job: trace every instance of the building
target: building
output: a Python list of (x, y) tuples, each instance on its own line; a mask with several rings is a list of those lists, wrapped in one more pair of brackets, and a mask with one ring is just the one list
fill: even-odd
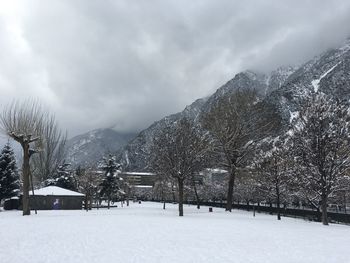
[(128, 182), (130, 185), (135, 186), (139, 185), (148, 186), (153, 186), (156, 179), (156, 174), (152, 173), (144, 172), (122, 172), (118, 174), (120, 175), (119, 176)]
[(80, 193), (55, 186), (50, 186), (35, 190), (34, 191), (34, 197), (31, 190), (30, 193), (30, 206), (32, 210), (36, 209), (37, 210), (51, 210), (55, 209), (59, 210), (60, 209), (65, 210), (82, 209), (82, 206), (85, 195)]

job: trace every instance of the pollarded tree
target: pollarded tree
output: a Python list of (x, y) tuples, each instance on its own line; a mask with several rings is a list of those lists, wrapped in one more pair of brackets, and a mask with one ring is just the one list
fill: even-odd
[(302, 189), (309, 201), (312, 201), (317, 206), (321, 203), (322, 217), (322, 224), (328, 225), (327, 209), (329, 197), (336, 192), (344, 190), (344, 181), (349, 179), (348, 174), (350, 166), (350, 123), (349, 106), (331, 98), (323, 94), (319, 93), (314, 95), (308, 102), (295, 120), (292, 131), (290, 132), (292, 136), (291, 141), (294, 158), (296, 178), (295, 182)]
[(7, 143), (2, 150), (0, 154), (0, 202), (6, 198), (10, 198), (18, 195), (20, 187), (19, 176), (17, 167), (16, 160), (14, 153), (9, 143)]
[(183, 216), (184, 185), (192, 178), (193, 174), (198, 172), (202, 166), (202, 162), (208, 147), (207, 139), (202, 135), (198, 131), (189, 120), (183, 118), (173, 125), (169, 125), (158, 134), (153, 140), (151, 167), (155, 173), (170, 176), (177, 181), (177, 186), (179, 205), (179, 216)]
[(104, 178), (103, 178), (101, 183), (100, 184), (100, 196), (103, 198), (107, 199), (108, 203), (108, 210), (110, 207), (110, 201), (117, 196), (120, 191), (120, 178), (118, 175), (119, 171), (120, 173), (121, 166), (120, 164), (116, 162), (116, 160), (115, 156), (109, 155), (109, 157), (107, 158), (103, 158), (103, 162), (99, 165), (99, 169), (103, 171), (104, 173)]
[(265, 102), (261, 102), (256, 91), (247, 89), (248, 90), (237, 90), (230, 95), (223, 97), (210, 110), (210, 111), (202, 116), (202, 124), (205, 129), (208, 130), (213, 138), (212, 143), (214, 149), (214, 153), (219, 156), (221, 161), (220, 166), (229, 172), (229, 176), (227, 192), (227, 202), (226, 211), (232, 211), (233, 193), (236, 175), (239, 169), (245, 168), (247, 162), (255, 147), (255, 142), (263, 138), (270, 133), (272, 129), (278, 130), (278, 126), (280, 122), (280, 118), (273, 107)]
[(0, 124), (2, 131), (21, 145), (23, 152), (22, 174), (23, 186), (23, 194), (22, 199), (23, 215), (30, 215), (29, 197), (30, 181), (31, 170), (30, 169), (30, 159), (33, 154), (38, 152), (38, 147), (34, 146), (34, 149), (32, 144), (40, 142), (40, 139), (43, 139), (41, 132), (46, 123), (46, 116), (41, 106), (36, 102), (28, 100), (21, 103), (17, 101), (4, 109), (0, 116)]

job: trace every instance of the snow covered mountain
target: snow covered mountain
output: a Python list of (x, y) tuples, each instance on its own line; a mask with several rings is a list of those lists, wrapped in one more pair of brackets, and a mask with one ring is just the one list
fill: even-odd
[(148, 128), (144, 130), (134, 139), (119, 151), (119, 156), (128, 170), (133, 170), (145, 171), (148, 169), (147, 164), (147, 157), (154, 134), (165, 126), (167, 122), (173, 122), (185, 116), (194, 121), (198, 121), (198, 116), (208, 111), (221, 97), (226, 96), (237, 89), (256, 89), (265, 101), (273, 105), (278, 109), (285, 124), (288, 124), (291, 116), (302, 106), (306, 96), (313, 92), (320, 91), (328, 94), (332, 94), (338, 97), (350, 99), (350, 39), (338, 48), (328, 50), (310, 61), (299, 67), (281, 67), (267, 75), (252, 71), (241, 72), (221, 87), (212, 95), (206, 98), (197, 100), (193, 103), (185, 108), (182, 112), (168, 116), (154, 123)]
[(106, 154), (111, 153), (115, 154), (115, 152), (128, 143), (128, 141), (135, 137), (137, 135), (134, 133), (120, 133), (112, 129), (98, 129), (86, 133), (81, 135), (76, 136), (72, 138), (67, 141), (67, 161), (73, 164), (74, 166), (79, 165), (94, 164), (100, 160)]
[(126, 170), (133, 171), (148, 171), (147, 158), (152, 141), (153, 136), (167, 124), (174, 122), (185, 116), (192, 121), (197, 122), (201, 114), (205, 114), (219, 99), (230, 94), (237, 89), (255, 89), (260, 94), (261, 98), (277, 108), (286, 125), (289, 124), (289, 120), (300, 108), (303, 104), (306, 97), (314, 92), (319, 91), (344, 99), (350, 99), (350, 38), (339, 47), (327, 51), (304, 64), (298, 67), (281, 67), (273, 71), (269, 74), (264, 74), (248, 70), (237, 74), (229, 81), (218, 89), (215, 93), (208, 97), (197, 100), (180, 112), (167, 116), (160, 120), (155, 122), (151, 126), (137, 134), (120, 134), (110, 129), (102, 129), (90, 132), (86, 134), (77, 136), (70, 140), (68, 144), (68, 152), (69, 160), (75, 164), (81, 164), (99, 160), (101, 156), (109, 152), (113, 153), (116, 152), (118, 157), (122, 162)]
[(332, 95), (340, 99), (350, 99), (350, 39), (338, 48), (329, 50), (311, 60), (300, 67), (289, 76), (284, 82), (279, 89), (277, 89), (268, 94), (266, 98), (276, 105), (279, 109), (282, 117), (286, 120), (303, 105), (305, 98), (311, 94), (320, 91), (326, 94)]
[(289, 75), (293, 73), (292, 68), (288, 66), (288, 70), (282, 70), (276, 71), (270, 76), (251, 71), (246, 71), (238, 74), (231, 80), (218, 89), (214, 94), (209, 97), (200, 99), (197, 100), (187, 107), (181, 112), (168, 116), (152, 124), (151, 126), (144, 130), (134, 139), (119, 151), (119, 160), (120, 158), (126, 169), (133, 171), (147, 171), (149, 167), (147, 165), (147, 157), (149, 154), (153, 136), (160, 130), (165, 127), (167, 123), (171, 123), (185, 117), (195, 122), (199, 121), (199, 116), (208, 111), (221, 98), (230, 94), (235, 90), (252, 88), (258, 91), (261, 96), (264, 97), (267, 91), (279, 88), (281, 84), (277, 80), (281, 82), (286, 79)]

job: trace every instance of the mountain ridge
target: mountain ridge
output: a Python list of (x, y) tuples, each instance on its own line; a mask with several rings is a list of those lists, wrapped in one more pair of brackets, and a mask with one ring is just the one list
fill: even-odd
[(276, 69), (267, 74), (262, 73), (251, 70), (244, 71), (237, 74), (230, 80), (216, 90), (212, 95), (202, 98), (196, 100), (181, 111), (164, 117), (154, 122), (148, 127), (140, 132), (126, 144), (116, 149), (117, 156), (123, 164), (125, 169), (131, 171), (146, 171), (150, 168), (147, 165), (147, 157), (149, 153), (153, 136), (168, 124), (178, 120), (183, 117), (187, 118), (197, 124), (200, 115), (209, 111), (212, 106), (219, 101), (221, 97), (226, 96), (238, 89), (255, 89), (260, 94), (261, 98), (276, 107), (285, 123), (289, 123), (290, 118), (293, 113), (299, 110), (306, 98), (311, 94), (316, 91), (316, 84), (319, 91), (339, 97), (350, 99), (350, 41), (349, 39), (337, 48), (333, 48), (328, 50), (299, 66), (283, 66)]

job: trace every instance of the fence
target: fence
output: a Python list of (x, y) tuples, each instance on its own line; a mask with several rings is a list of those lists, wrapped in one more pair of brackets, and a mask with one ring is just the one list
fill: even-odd
[[(302, 218), (310, 221), (314, 221), (321, 222), (321, 212), (316, 210), (307, 209), (287, 208), (281, 207), (280, 210), (281, 216), (289, 217)], [(251, 211), (255, 210), (256, 213), (262, 212), (272, 214), (277, 214), (278, 208), (276, 207), (247, 204), (233, 204), (233, 208), (238, 209), (244, 210)], [(335, 223), (341, 223), (350, 224), (350, 214), (343, 213), (327, 212), (330, 222)], [(200, 205), (207, 206), (225, 208), (226, 206), (226, 202), (201, 202)], [(191, 204), (196, 205), (197, 203), (193, 201), (190, 201), (186, 204)]]

